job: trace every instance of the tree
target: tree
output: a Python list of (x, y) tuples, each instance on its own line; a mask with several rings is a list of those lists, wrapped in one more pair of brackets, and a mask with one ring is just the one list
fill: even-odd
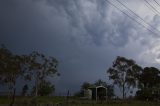
[(112, 66), (107, 70), (108, 75), (109, 73), (109, 77), (112, 81), (113, 79), (113, 83), (119, 86), (122, 91), (123, 96), (123, 100), (130, 89), (131, 91), (131, 88), (133, 88), (137, 85), (138, 77), (140, 73), (142, 70), (142, 68), (138, 65), (136, 64), (134, 60), (130, 59), (128, 59), (124, 57), (117, 56), (116, 60), (114, 61)]
[(88, 88), (93, 86), (93, 84), (86, 82), (84, 82), (81, 86), (81, 90), (85, 90), (88, 89)]
[[(32, 52), (29, 57), (30, 57), (29, 61), (30, 65), (29, 68), (30, 66), (30, 72), (31, 72), (30, 76), (32, 76), (33, 75), (35, 79), (35, 96), (37, 96), (39, 91), (38, 92), (39, 88), (38, 90), (39, 83), (40, 84), (49, 77), (53, 77), (57, 72), (57, 68), (58, 62), (55, 58), (51, 57), (47, 57), (44, 55), (37, 52)], [(57, 75), (59, 75), (58, 73)]]
[(108, 85), (107, 88), (107, 98), (110, 99), (111, 99), (115, 96), (114, 91), (114, 86), (112, 85)]
[[(34, 52), (29, 55), (15, 55), (4, 46), (3, 45), (0, 49), (0, 84), (2, 84), (7, 85), (10, 93), (9, 96), (11, 99), (11, 101), (10, 106), (13, 106), (15, 100), (16, 84), (16, 83), (18, 79), (31, 80), (35, 78), (36, 86), (36, 95), (38, 91), (38, 85), (40, 84), (50, 76), (51, 77), (57, 73), (57, 66), (58, 62), (55, 58), (51, 57), (47, 57), (42, 54), (38, 53), (39, 52)], [(60, 73), (56, 74), (59, 75), (59, 74)], [(48, 82), (47, 83), (48, 85)]]
[(86, 90), (91, 87), (94, 86), (94, 85), (88, 82), (83, 82), (83, 85), (82, 83), (80, 91), (77, 92), (73, 95), (79, 97), (85, 96), (84, 95), (84, 90)]
[[(38, 91), (37, 95), (42, 96), (47, 96), (52, 94), (55, 90), (54, 84), (53, 86), (49, 81), (47, 81), (44, 80), (40, 82), (38, 86)], [(36, 88), (35, 90), (36, 87), (34, 86), (32, 90), (32, 92), (35, 92)]]
[(98, 80), (94, 83), (94, 85), (99, 86), (103, 86), (107, 87), (109, 85), (104, 81), (103, 81), (100, 79)]
[(140, 75), (139, 82), (140, 85), (138, 86), (141, 88), (152, 88), (158, 86), (160, 83), (160, 72), (157, 68), (153, 67), (145, 67), (143, 71)]
[(4, 46), (3, 45), (0, 49), (0, 80), (1, 84), (5, 84), (7, 85), (9, 90), (10, 90), (9, 98), (11, 98), (11, 101), (10, 106), (12, 106), (14, 103), (15, 99), (16, 85), (17, 79), (21, 77), (23, 73), (23, 64), (22, 60), (23, 60), (21, 56), (17, 55), (15, 55)]
[(136, 97), (139, 99), (143, 99), (143, 100), (147, 99), (152, 100), (155, 98), (158, 99), (159, 96), (160, 98), (160, 95), (156, 92), (157, 93), (153, 93), (158, 90), (159, 90), (160, 84), (160, 72), (157, 68), (153, 67), (145, 67), (140, 75), (139, 80), (139, 89), (136, 93)]

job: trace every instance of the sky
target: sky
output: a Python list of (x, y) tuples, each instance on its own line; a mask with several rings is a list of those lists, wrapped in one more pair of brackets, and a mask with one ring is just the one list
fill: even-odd
[[(115, 0), (108, 0), (126, 13), (130, 15), (133, 19), (130, 18), (107, 2), (107, 0), (0, 0), (0, 44), (5, 44), (8, 49), (15, 53), (20, 54), (28, 54), (33, 51), (37, 51), (46, 55), (55, 57), (59, 61), (58, 70), (61, 75), (62, 76), (54, 78), (53, 83), (55, 84), (57, 93), (64, 93), (68, 90), (74, 92), (79, 90), (81, 84), (85, 81), (93, 83), (100, 78), (108, 83), (110, 83), (107, 76), (106, 71), (112, 64), (112, 63), (117, 56), (123, 56), (127, 58), (135, 60), (137, 64), (138, 64), (144, 67), (147, 66), (154, 66), (159, 68), (160, 58), (160, 35), (158, 31), (157, 31), (160, 27), (160, 14), (153, 11), (151, 7), (143, 0), (119, 0), (145, 20), (149, 25), (148, 25), (134, 15), (130, 13), (121, 5)], [(160, 11), (160, 6), (153, 1), (148, 0), (156, 9)], [(145, 28), (141, 25), (134, 21), (133, 18), (145, 26)], [(157, 30), (154, 30), (154, 32), (150, 25), (154, 26)], [(152, 30), (153, 32), (149, 31)]]

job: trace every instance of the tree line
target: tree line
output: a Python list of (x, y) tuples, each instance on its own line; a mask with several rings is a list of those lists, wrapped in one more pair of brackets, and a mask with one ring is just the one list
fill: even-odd
[[(34, 82), (31, 94), (35, 96), (42, 95), (40, 96), (47, 95), (48, 95), (54, 91), (54, 85), (47, 79), (50, 77), (52, 77), (56, 75), (59, 75), (57, 68), (58, 62), (56, 58), (52, 57), (45, 56), (44, 54), (34, 51), (31, 53), (27, 55), (22, 55), (14, 54), (3, 45), (2, 45), (0, 49), (0, 84), (7, 87), (9, 92), (8, 95), (8, 96), (11, 101), (10, 106), (12, 106), (14, 103), (15, 99), (15, 95), (17, 86), (16, 85), (18, 80), (21, 79), (19, 80), (29, 81), (33, 83)], [(27, 84), (25, 84), (22, 89), (22, 93), (24, 96), (29, 88)]]
[(126, 99), (127, 94), (133, 92), (134, 88), (136, 88), (138, 89), (135, 96), (137, 99), (144, 100), (149, 100), (160, 99), (160, 70), (154, 67), (147, 67), (143, 68), (134, 61), (135, 60), (124, 58), (126, 57), (117, 56), (117, 57), (113, 62), (112, 66), (107, 70), (107, 74), (109, 75), (109, 79), (113, 81), (113, 84), (119, 87), (122, 92), (123, 98), (124, 99)]
[[(31, 92), (32, 96), (42, 96), (51, 94), (54, 90), (55, 89), (53, 84), (47, 78), (52, 77), (56, 75), (60, 76), (57, 69), (58, 63), (57, 59), (53, 57), (49, 57), (41, 53), (34, 51), (32, 53), (23, 55), (14, 54), (3, 45), (0, 48), (0, 84), (6, 86), (7, 86), (9, 92), (8, 95), (11, 101), (10, 106), (14, 104), (15, 99), (15, 95), (17, 88), (16, 84), (19, 79), (21, 80), (33, 82), (33, 86)], [(134, 61), (135, 60), (124, 58), (126, 57), (117, 56), (117, 57), (113, 62), (112, 66), (107, 69), (106, 73), (109, 78), (112, 82), (112, 84), (108, 84), (104, 81), (100, 80), (98, 80), (94, 83), (92, 83), (84, 82), (81, 87), (80, 91), (75, 94), (76, 96), (79, 95), (79, 96), (83, 95), (83, 90), (94, 85), (99, 86), (97, 85), (102, 85), (106, 87), (108, 90), (107, 94), (108, 98), (112, 98), (115, 94), (114, 91), (114, 87), (117, 86), (121, 89), (123, 99), (126, 99), (129, 94), (133, 92), (136, 87), (138, 89), (135, 96), (138, 99), (144, 100), (148, 99), (152, 100), (153, 99), (160, 99), (160, 70), (154, 67), (147, 67), (143, 68)], [(24, 84), (23, 88), (22, 89), (22, 95), (26, 95), (29, 88), (27, 84)]]
[[(101, 85), (105, 86), (107, 89), (107, 98), (113, 99), (111, 98), (115, 97), (115, 93), (114, 90), (115, 86), (119, 87), (120, 90), (122, 94), (122, 98), (125, 99), (126, 99), (131, 95), (135, 95), (132, 93), (136, 91), (135, 96), (136, 99), (143, 100), (151, 100), (160, 99), (160, 70), (154, 67), (147, 67), (143, 68), (139, 65), (132, 59), (128, 59), (124, 57), (119, 56), (118, 55), (114, 61), (113, 60), (112, 66), (108, 68), (106, 72), (107, 76), (112, 83), (111, 84), (107, 84), (105, 81), (99, 80), (98, 80), (94, 83), (84, 82), (81, 86), (81, 87), (80, 91), (75, 94), (77, 96), (83, 96), (83, 92), (84, 90), (96, 85), (96, 86)], [(135, 90), (135, 88), (137, 89), (139, 90)]]

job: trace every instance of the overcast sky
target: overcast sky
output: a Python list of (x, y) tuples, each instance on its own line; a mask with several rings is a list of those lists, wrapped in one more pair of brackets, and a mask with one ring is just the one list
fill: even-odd
[[(103, 0), (0, 0), (0, 44), (5, 44), (9, 49), (15, 53), (22, 54), (28, 54), (33, 51), (37, 51), (44, 54), (48, 56), (52, 56), (58, 59), (59, 63), (58, 69), (61, 75), (55, 82), (57, 92), (66, 92), (68, 89), (74, 91), (78, 91), (81, 83), (85, 81), (93, 82), (99, 79), (109, 82), (106, 74), (106, 70), (111, 66), (114, 59), (118, 56), (124, 56), (128, 58), (134, 59), (139, 65), (144, 66), (155, 66), (159, 69), (160, 57), (160, 35), (151, 32), (135, 22), (119, 11), (114, 7)], [(160, 30), (160, 16), (147, 7), (144, 0), (119, 0), (121, 1), (141, 17), (148, 23)], [(128, 13), (116, 0), (109, 0), (114, 4), (124, 11)], [(148, 0), (156, 9), (160, 11), (160, 7), (154, 1)], [(148, 28), (152, 30), (150, 26), (148, 26), (142, 21), (141, 21), (132, 14), (129, 15), (137, 20)]]

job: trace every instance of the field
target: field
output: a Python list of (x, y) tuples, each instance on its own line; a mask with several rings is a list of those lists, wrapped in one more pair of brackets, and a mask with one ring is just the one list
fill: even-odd
[[(68, 99), (65, 97), (40, 97), (36, 98), (30, 97), (16, 97), (15, 106), (160, 106), (160, 102), (155, 102), (139, 101), (132, 100), (126, 101), (115, 100), (109, 101), (97, 101), (81, 100), (80, 99), (71, 97)], [(6, 97), (0, 97), (0, 106), (8, 106), (9, 102), (8, 98)]]

